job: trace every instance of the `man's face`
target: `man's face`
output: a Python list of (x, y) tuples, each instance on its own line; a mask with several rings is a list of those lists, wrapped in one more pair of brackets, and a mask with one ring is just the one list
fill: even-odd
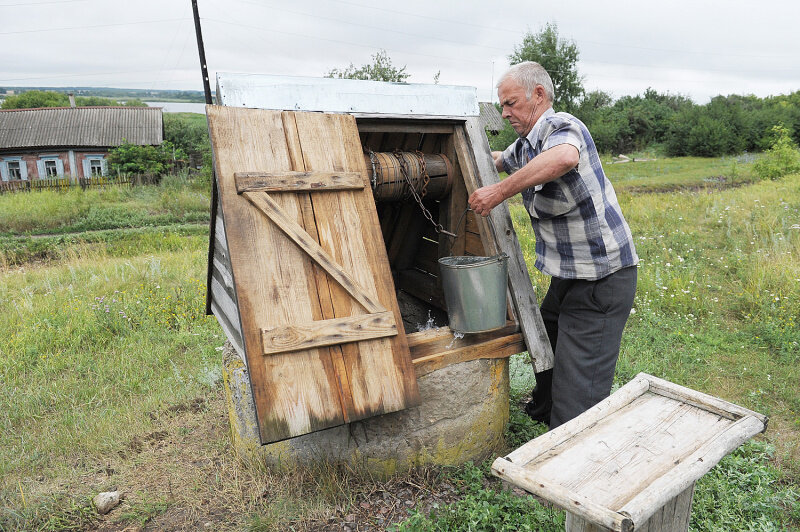
[(498, 93), (499, 101), (502, 107), (502, 117), (509, 120), (512, 127), (519, 136), (525, 136), (530, 132), (538, 116), (535, 112), (540, 99), (539, 93), (541, 86), (537, 86), (530, 99), (527, 99), (524, 88), (511, 78), (507, 78), (498, 87)]

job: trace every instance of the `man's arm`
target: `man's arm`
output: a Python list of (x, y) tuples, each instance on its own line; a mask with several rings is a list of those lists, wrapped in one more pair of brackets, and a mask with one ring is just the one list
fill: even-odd
[[(579, 159), (579, 150), (571, 144), (560, 144), (541, 153), (532, 159), (524, 166), (504, 180), (498, 183), (477, 189), (469, 198), (469, 204), (475, 212), (483, 216), (488, 216), (491, 209), (507, 199), (527, 188), (546, 183), (560, 177), (577, 166)], [(492, 152), (493, 158), (495, 153), (501, 153), (500, 157), (495, 157), (495, 166), (502, 169), (502, 152)]]
[(495, 166), (498, 172), (504, 171), (503, 164), (503, 151), (492, 151), (491, 154), (493, 158)]

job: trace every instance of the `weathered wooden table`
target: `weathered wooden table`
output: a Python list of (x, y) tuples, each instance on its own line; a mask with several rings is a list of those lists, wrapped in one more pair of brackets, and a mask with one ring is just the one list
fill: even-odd
[(729, 453), (755, 435), (766, 430), (767, 418), (760, 414), (708, 395), (642, 373), (605, 400), (575, 419), (525, 444), (505, 457), (497, 458), (491, 467), (494, 475), (567, 510), (566, 532), (634, 531), (663, 532), (687, 531), (695, 482)]

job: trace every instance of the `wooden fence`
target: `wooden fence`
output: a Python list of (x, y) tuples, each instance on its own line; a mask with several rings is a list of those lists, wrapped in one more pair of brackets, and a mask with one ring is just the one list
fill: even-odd
[(83, 189), (92, 188), (102, 188), (114, 186), (132, 186), (136, 181), (135, 177), (128, 176), (92, 176), (92, 177), (72, 179), (67, 177), (62, 178), (22, 180), (0, 181), (0, 194), (11, 192), (24, 192), (48, 190), (66, 191), (74, 187), (79, 187)]

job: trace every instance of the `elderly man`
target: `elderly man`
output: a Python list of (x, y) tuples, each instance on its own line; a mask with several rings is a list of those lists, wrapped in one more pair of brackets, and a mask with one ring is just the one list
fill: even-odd
[(487, 217), (492, 208), (518, 193), (522, 194), (536, 237), (536, 267), (551, 277), (551, 283), (540, 310), (555, 356), (553, 369), (536, 374), (536, 387), (525, 409), (530, 416), (555, 428), (580, 414), (610, 394), (623, 330), (632, 307), (636, 286), (638, 260), (630, 230), (622, 214), (612, 185), (605, 175), (592, 137), (584, 124), (569, 114), (552, 110), (553, 85), (549, 75), (539, 63), (525, 62), (513, 66), (501, 78), (497, 86), (503, 114), (520, 137), (503, 152), (493, 152), (496, 168), (507, 172), (509, 177), (499, 183), (477, 189), (468, 200), (474, 212)]

